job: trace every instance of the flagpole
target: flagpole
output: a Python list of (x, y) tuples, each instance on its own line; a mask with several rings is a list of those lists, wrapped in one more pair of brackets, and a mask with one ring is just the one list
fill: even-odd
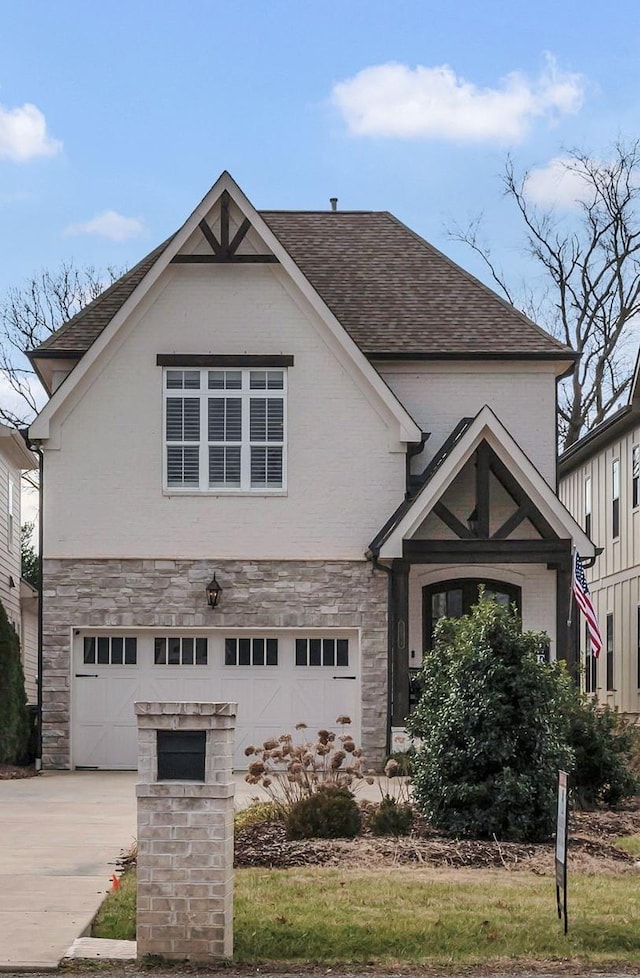
[(570, 583), (569, 606), (568, 612), (567, 627), (571, 627), (572, 623), (573, 599), (574, 598), (573, 591), (573, 584), (575, 577), (577, 546), (574, 545), (572, 549), (572, 559)]

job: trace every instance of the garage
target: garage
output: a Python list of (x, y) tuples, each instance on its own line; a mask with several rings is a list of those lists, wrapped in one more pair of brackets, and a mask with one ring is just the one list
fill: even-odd
[(133, 705), (137, 701), (230, 701), (238, 703), (234, 758), (234, 768), (241, 771), (247, 767), (246, 747), (294, 730), (298, 723), (306, 723), (311, 735), (320, 728), (336, 729), (336, 717), (344, 715), (351, 717), (350, 733), (360, 742), (360, 662), (358, 630), (278, 630), (254, 632), (235, 630), (178, 631), (173, 629), (87, 630), (74, 629), (72, 664), (72, 766), (77, 768), (130, 770), (137, 768), (137, 731)]

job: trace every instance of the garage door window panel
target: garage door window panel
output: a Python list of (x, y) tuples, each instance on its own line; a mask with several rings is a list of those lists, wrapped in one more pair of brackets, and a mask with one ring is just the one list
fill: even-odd
[(83, 661), (85, 665), (137, 665), (137, 639), (133, 637), (109, 636), (85, 636), (83, 646)]
[(295, 642), (295, 660), (296, 666), (324, 667), (340, 667), (349, 665), (349, 639), (317, 638), (297, 638)]
[(278, 666), (278, 640), (274, 638), (254, 637), (248, 637), (234, 638), (230, 637), (225, 639), (225, 666)]
[(207, 665), (208, 661), (208, 639), (201, 637), (195, 638), (188, 636), (175, 636), (165, 637), (157, 636), (154, 640), (154, 665), (180, 666)]

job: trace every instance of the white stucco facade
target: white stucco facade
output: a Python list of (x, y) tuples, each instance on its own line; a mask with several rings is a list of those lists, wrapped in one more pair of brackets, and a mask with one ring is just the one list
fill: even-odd
[[(118, 341), (60, 412), (53, 437), (59, 448), (45, 452), (45, 552), (52, 557), (200, 557), (274, 559), (362, 559), (369, 541), (402, 498), (404, 490), (404, 460), (387, 411), (349, 372), (312, 311), (293, 301), (272, 266), (226, 267), (213, 276), (205, 267), (171, 268), (163, 288), (159, 287), (127, 325)], [(156, 365), (156, 354), (283, 354), (295, 357), (287, 377), (287, 489), (280, 493), (196, 493), (163, 491), (162, 368)]]
[(551, 362), (457, 360), (451, 361), (433, 361), (405, 363), (377, 363), (381, 375), (424, 431), (431, 432), (424, 453), (415, 463), (415, 468), (430, 460), (463, 417), (474, 417), (484, 405), (489, 405), (549, 484), (555, 488), (556, 455), (555, 440), (555, 396), (557, 365)]

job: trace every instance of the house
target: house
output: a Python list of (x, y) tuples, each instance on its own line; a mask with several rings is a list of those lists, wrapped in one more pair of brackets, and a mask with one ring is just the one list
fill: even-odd
[(21, 578), (21, 499), (22, 473), (36, 469), (38, 465), (36, 458), (28, 448), (24, 439), (18, 430), (0, 423), (0, 599), (10, 622), (20, 638), (22, 661), (28, 702), (35, 706), (38, 700), (37, 687), (37, 666), (38, 644), (37, 638), (38, 596), (37, 591)]
[(409, 680), (439, 616), (466, 611), (483, 581), (500, 600), (518, 603), (525, 627), (547, 631), (552, 658), (570, 655), (566, 624), (572, 545), (588, 558), (595, 548), (556, 496), (555, 397), (557, 379), (573, 368), (574, 355), (386, 212), (258, 212), (226, 171), (179, 230), (32, 353), (32, 363), (52, 397), (29, 431), (42, 451), (44, 476), (43, 738), (45, 767), (135, 767), (136, 737), (132, 703), (138, 699), (207, 699), (239, 702), (235, 765), (246, 766), (245, 747), (305, 723), (313, 730), (347, 714), (371, 762), (380, 762), (409, 711)]
[(560, 495), (565, 504), (593, 540), (603, 551), (593, 567), (587, 571), (587, 579), (603, 639), (603, 649), (598, 659), (594, 656), (582, 622), (579, 636), (579, 650), (585, 692), (596, 694), (599, 702), (618, 708), (622, 713), (634, 718), (640, 717), (640, 357), (639, 353), (629, 394), (628, 403), (570, 447), (559, 459)]

